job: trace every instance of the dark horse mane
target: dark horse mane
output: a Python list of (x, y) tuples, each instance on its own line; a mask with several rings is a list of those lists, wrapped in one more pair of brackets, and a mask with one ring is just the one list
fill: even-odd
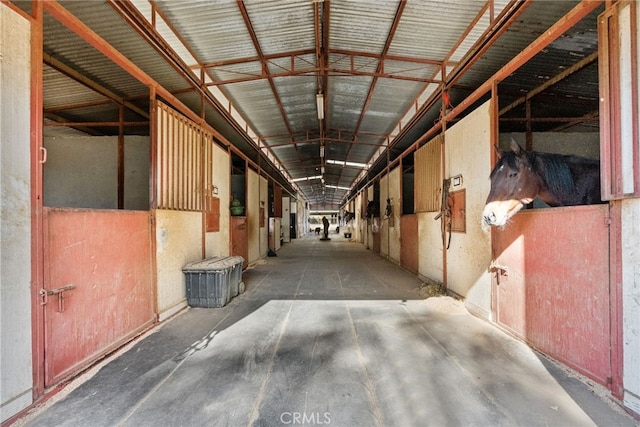
[(542, 178), (549, 189), (556, 194), (570, 194), (576, 191), (574, 179), (566, 156), (557, 154), (531, 152), (529, 160), (534, 169)]

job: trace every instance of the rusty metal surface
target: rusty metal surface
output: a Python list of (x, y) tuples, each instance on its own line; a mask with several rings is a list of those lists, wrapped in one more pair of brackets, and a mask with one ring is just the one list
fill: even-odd
[(45, 293), (53, 293), (41, 299), (45, 304), (45, 385), (49, 386), (76, 372), (123, 343), (155, 321), (153, 294), (151, 279), (151, 253), (149, 212), (45, 208)]
[(604, 385), (608, 385), (608, 379), (611, 375), (610, 345), (611, 341), (610, 318), (609, 249), (608, 204), (535, 210), (518, 213), (504, 229), (495, 231), (493, 242), (497, 300), (496, 314), (497, 322), (536, 348)]

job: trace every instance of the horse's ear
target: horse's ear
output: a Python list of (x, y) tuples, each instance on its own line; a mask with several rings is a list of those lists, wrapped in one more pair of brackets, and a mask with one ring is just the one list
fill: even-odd
[(497, 154), (499, 160), (504, 154), (506, 152), (499, 147), (499, 146), (495, 145), (494, 148)]
[(511, 138), (510, 143), (510, 147), (513, 152), (517, 155), (519, 156), (519, 155), (523, 154), (524, 150), (513, 138)]

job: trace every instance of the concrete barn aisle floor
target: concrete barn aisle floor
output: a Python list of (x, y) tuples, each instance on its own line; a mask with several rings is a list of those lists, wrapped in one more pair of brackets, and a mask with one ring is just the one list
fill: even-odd
[(276, 257), (262, 260), (242, 273), (247, 291), (220, 309), (192, 308), (159, 326), (96, 367), (14, 425), (37, 426), (293, 426), (298, 425), (353, 426), (633, 426), (637, 423), (604, 397), (597, 388), (586, 385), (570, 373), (484, 321), (469, 315), (462, 303), (446, 296), (421, 299), (419, 289), (422, 282), (405, 270), (335, 233), (330, 241), (320, 241), (318, 236), (308, 236), (284, 245)]

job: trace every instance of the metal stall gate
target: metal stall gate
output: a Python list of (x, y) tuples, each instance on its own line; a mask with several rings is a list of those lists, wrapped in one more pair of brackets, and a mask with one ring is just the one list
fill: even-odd
[(612, 315), (609, 273), (609, 204), (533, 210), (518, 213), (504, 229), (493, 231), (493, 239), (494, 301), (495, 317), (498, 323), (539, 350), (604, 385), (611, 382), (611, 332), (610, 327)]
[(41, 302), (44, 306), (45, 360), (45, 386), (50, 386), (85, 367), (105, 354), (121, 345), (153, 323), (155, 318), (154, 313), (151, 260), (150, 213), (145, 211), (132, 211), (44, 208), (44, 273), (45, 287), (40, 291)]

